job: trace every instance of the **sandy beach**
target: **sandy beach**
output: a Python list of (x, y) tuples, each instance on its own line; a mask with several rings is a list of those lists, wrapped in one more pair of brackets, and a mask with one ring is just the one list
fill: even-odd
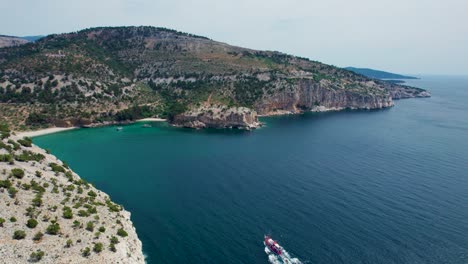
[[(34, 137), (49, 134), (61, 132), (74, 129), (76, 129), (79, 127), (65, 127), (67, 128), (61, 127), (54, 127), (53, 128), (39, 129), (41, 130), (31, 131), (14, 132), (16, 133), (16, 137), (20, 138), (27, 137)], [(145, 119), (141, 119), (134, 121), (137, 122), (162, 122), (166, 121), (166, 119), (158, 118), (143, 118)]]
[(136, 122), (161, 122), (166, 121), (166, 119), (158, 118), (146, 118), (142, 119), (136, 120)]
[(69, 130), (76, 129), (78, 128), (76, 127), (65, 127), (67, 128), (59, 127), (55, 127), (53, 128), (49, 128), (33, 131), (15, 132), (17, 137), (21, 138), (24, 137), (33, 137), (38, 136), (55, 133)]

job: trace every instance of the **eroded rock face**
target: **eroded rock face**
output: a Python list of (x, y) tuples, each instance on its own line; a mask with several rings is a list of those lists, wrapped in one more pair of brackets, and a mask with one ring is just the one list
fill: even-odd
[[(45, 252), (38, 263), (130, 263), (141, 264), (145, 263), (142, 251), (142, 244), (130, 219), (130, 213), (112, 202), (107, 194), (98, 190), (84, 181), (80, 177), (54, 156), (34, 145), (28, 147), (20, 145), (18, 137), (13, 136), (0, 141), (0, 258), (0, 263), (26, 263), (35, 262), (39, 257), (30, 254), (34, 253)], [(48, 228), (55, 223), (59, 225), (54, 232)], [(27, 227), (28, 221), (37, 223)], [(111, 237), (115, 237), (119, 240), (112, 242)], [(87, 248), (89, 248), (89, 255), (85, 254)], [(118, 234), (119, 229), (126, 232)]]
[(302, 80), (297, 84), (288, 89), (265, 97), (258, 103), (255, 106), (256, 111), (262, 115), (269, 115), (289, 113), (297, 113), (305, 111), (331, 111), (347, 109), (379, 109), (393, 106), (392, 96), (387, 91), (371, 86), (374, 84), (369, 84), (369, 92), (361, 91), (355, 91), (351, 89), (335, 89), (329, 86), (325, 83), (318, 83), (306, 80)]
[(199, 129), (202, 128), (229, 128), (250, 129), (254, 129), (260, 126), (256, 112), (246, 107), (229, 107), (221, 105), (211, 105), (209, 106), (203, 106), (175, 116), (171, 123), (176, 126)]
[(395, 86), (388, 89), (393, 99), (399, 99), (416, 98), (420, 98), (431, 97), (431, 95), (428, 91), (421, 89), (410, 87)]

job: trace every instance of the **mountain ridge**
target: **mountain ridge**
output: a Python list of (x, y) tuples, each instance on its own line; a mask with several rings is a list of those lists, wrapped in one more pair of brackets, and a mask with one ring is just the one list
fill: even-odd
[(0, 118), (21, 129), (57, 125), (66, 126), (115, 121), (128, 121), (144, 117), (164, 117), (177, 126), (176, 120), (185, 120), (180, 116), (196, 109), (205, 109), (209, 113), (203, 117), (207, 122), (227, 127), (251, 127), (251, 124), (234, 124), (208, 119), (225, 117), (223, 113), (216, 117), (209, 114), (214, 109), (230, 109), (230, 113), (246, 113), (250, 111), (235, 111), (240, 107), (246, 107), (260, 115), (348, 109), (375, 109), (393, 106), (392, 99), (430, 96), (425, 90), (371, 79), (337, 67), (275, 51), (263, 51), (233, 46), (203, 37), (170, 29), (141, 26), (137, 27), (101, 27), (81, 30), (77, 32), (49, 35), (33, 43), (0, 49), (0, 101), (4, 116)]

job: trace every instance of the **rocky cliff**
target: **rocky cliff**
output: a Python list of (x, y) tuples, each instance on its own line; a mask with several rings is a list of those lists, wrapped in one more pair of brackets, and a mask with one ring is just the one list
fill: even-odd
[(54, 156), (31, 144), (31, 140), (14, 137), (7, 137), (7, 133), (0, 133), (3, 138), (0, 142), (0, 249), (1, 263), (28, 263), (32, 262), (53, 263), (145, 263), (142, 251), (142, 246), (130, 218), (130, 213), (111, 201), (110, 197), (83, 180), (63, 163)]
[(246, 107), (228, 107), (220, 105), (210, 105), (197, 108), (191, 110), (175, 116), (171, 123), (176, 126), (199, 129), (202, 128), (225, 128), (254, 129), (260, 126), (256, 112)]
[(324, 81), (318, 83), (311, 80), (303, 79), (288, 88), (270, 95), (265, 96), (254, 106), (260, 115), (270, 115), (286, 113), (297, 113), (305, 111), (324, 111), (350, 109), (379, 109), (393, 106), (393, 102), (391, 96), (385, 89), (380, 87), (373, 82), (362, 84), (362, 88), (358, 91), (351, 89), (342, 89), (334, 86)]

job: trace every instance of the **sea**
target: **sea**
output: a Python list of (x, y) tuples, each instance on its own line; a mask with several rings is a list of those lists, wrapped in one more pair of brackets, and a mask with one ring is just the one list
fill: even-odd
[[(196, 130), (175, 128), (161, 122), (148, 123), (149, 128), (140, 123), (124, 126), (119, 132), (114, 126), (69, 131), (34, 138), (34, 142), (68, 163), (75, 172), (108, 194), (130, 212), (148, 263), (236, 264), (241, 263), (309, 263), (313, 264), (364, 263), (368, 264), (411, 263), (468, 263), (468, 76), (421, 76), (419, 80), (409, 80), (406, 84), (430, 90), (432, 98), (398, 100), (392, 108), (375, 111), (348, 111), (305, 114), (263, 118), (265, 126), (254, 131), (224, 130)], [(264, 235), (269, 235), (281, 245), (289, 257), (285, 259), (272, 255), (263, 244)]]

